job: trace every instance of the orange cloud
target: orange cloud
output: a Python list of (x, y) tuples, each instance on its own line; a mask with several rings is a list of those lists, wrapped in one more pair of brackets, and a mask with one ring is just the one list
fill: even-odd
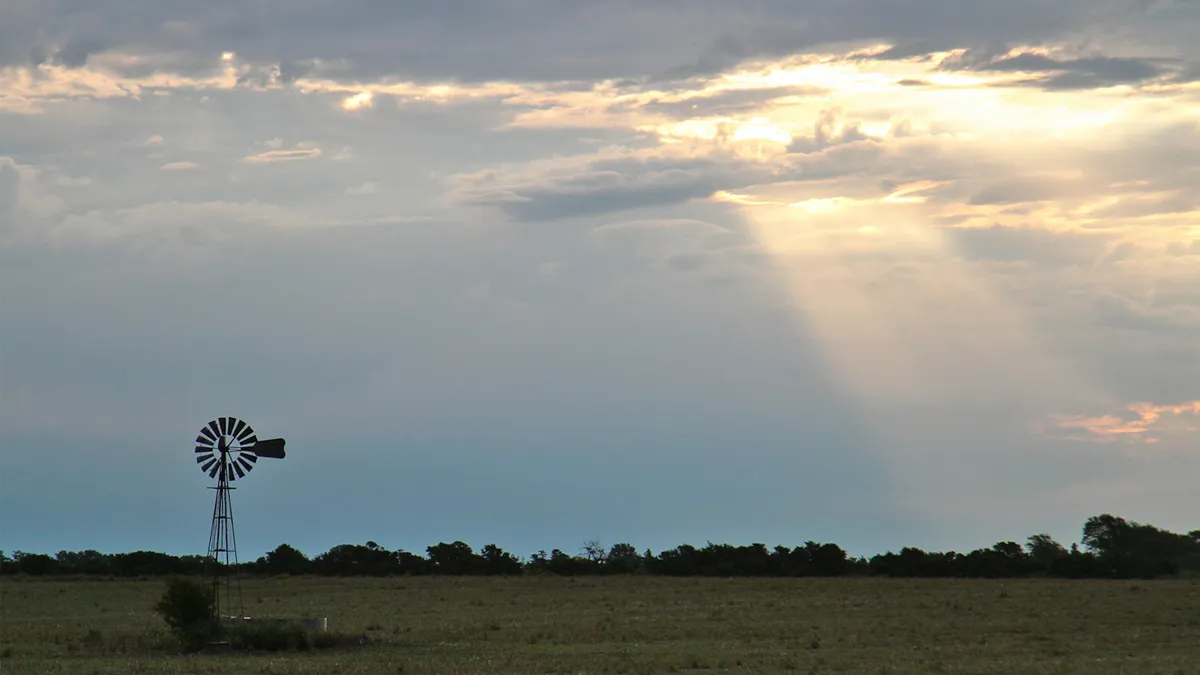
[[(1078, 432), (1067, 437), (1076, 440), (1100, 442), (1116, 442), (1121, 441), (1151, 444), (1159, 442), (1160, 438), (1152, 434), (1156, 427), (1162, 426), (1167, 421), (1165, 416), (1180, 417), (1187, 415), (1200, 417), (1200, 400), (1182, 403), (1164, 405), (1140, 402), (1128, 404), (1121, 413), (1096, 416), (1078, 415), (1057, 415), (1052, 417), (1053, 425), (1060, 429)], [(1188, 425), (1184, 431), (1194, 432), (1199, 429)]]
[(285, 150), (271, 150), (258, 154), (245, 157), (241, 161), (252, 163), (273, 163), (302, 160), (313, 158), (320, 156), (322, 152), (319, 148)]

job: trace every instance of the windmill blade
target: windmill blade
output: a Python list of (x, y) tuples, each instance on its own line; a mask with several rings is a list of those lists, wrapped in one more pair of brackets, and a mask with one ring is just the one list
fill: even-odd
[(198, 454), (205, 453), (210, 453), (215, 451), (215, 447), (210, 445), (196, 445), (194, 452)]
[(212, 459), (214, 455), (210, 454), (200, 455), (196, 457), (196, 461), (198, 464), (202, 464), (207, 461)]
[(208, 428), (212, 432), (214, 441), (224, 434), (220, 431), (217, 420), (213, 420), (208, 424)]
[[(232, 468), (236, 471), (238, 478), (242, 478), (246, 475), (239, 463), (235, 462), (231, 464)], [(232, 478), (232, 474), (230, 477)]]
[(210, 478), (215, 478), (220, 470), (222, 465), (221, 462), (214, 459), (210, 469), (208, 466), (202, 467), (203, 469), (207, 471)]
[(214, 443), (216, 439), (215, 438), (209, 428), (206, 425), (201, 431), (199, 435), (196, 440), (197, 443)]
[(250, 425), (246, 424), (244, 428), (236, 435), (237, 439), (243, 444), (253, 442), (251, 439), (255, 438), (254, 431)]
[(252, 448), (247, 447), (242, 450), (239, 454), (239, 459), (246, 460), (254, 464), (257, 460), (257, 456), (253, 453)]
[(223, 435), (229, 435), (229, 426), (227, 417), (218, 417), (218, 425)]
[(274, 458), (281, 459), (285, 457), (285, 440), (281, 438), (275, 439), (266, 439), (260, 440), (252, 446), (253, 453), (258, 457)]
[(241, 420), (237, 420), (236, 425), (231, 433), (235, 438), (240, 438), (247, 427), (247, 424)]
[(248, 472), (252, 469), (254, 465), (252, 462), (248, 461), (251, 456), (247, 455), (239, 457), (236, 463), (245, 469), (246, 472)]

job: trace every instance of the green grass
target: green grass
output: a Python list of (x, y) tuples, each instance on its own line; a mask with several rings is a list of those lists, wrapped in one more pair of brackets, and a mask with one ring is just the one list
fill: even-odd
[(905, 673), (1174, 675), (1200, 673), (1200, 581), (1113, 582), (840, 579), (754, 580), (635, 578), (405, 578), (367, 579), (279, 578), (243, 582), (246, 614), (259, 617), (328, 616), (331, 631), (367, 636), (368, 642), (307, 653), (178, 654), (153, 607), (165, 588), (163, 581), (38, 580), (0, 579), (0, 672), (5, 673), (664, 673), (709, 672), (766, 673)]

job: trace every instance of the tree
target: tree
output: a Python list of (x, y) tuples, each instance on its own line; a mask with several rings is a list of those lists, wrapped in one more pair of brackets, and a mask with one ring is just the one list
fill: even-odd
[(555, 574), (565, 576), (573, 576), (583, 574), (587, 572), (586, 563), (579, 559), (571, 556), (558, 549), (553, 549), (545, 566), (546, 571)]
[(430, 570), (430, 566), (429, 561), (419, 555), (402, 550), (398, 550), (392, 553), (396, 570), (399, 574), (423, 575), (428, 574)]
[(612, 546), (606, 554), (606, 571), (614, 573), (629, 573), (642, 569), (642, 559), (635, 547), (628, 543), (619, 543)]
[(1176, 573), (1181, 567), (1193, 567), (1200, 559), (1200, 546), (1192, 537), (1165, 531), (1151, 525), (1132, 522), (1107, 514), (1091, 518), (1085, 523), (1083, 541), (1084, 545), (1097, 554), (1107, 576), (1121, 578), (1152, 578)]
[(56, 570), (57, 564), (56, 559), (44, 554), (30, 553), (26, 553), (19, 551), (15, 551), (13, 558), (20, 572), (32, 576), (38, 576), (50, 574)]
[(288, 574), (297, 575), (309, 572), (312, 563), (303, 553), (284, 542), (266, 555), (265, 564), (266, 571), (271, 574)]
[(488, 544), (482, 548), (480, 554), (484, 562), (485, 573), (491, 575), (513, 575), (522, 573), (522, 566), (520, 560), (513, 555), (504, 551), (494, 544)]
[(809, 559), (813, 575), (821, 576), (839, 576), (848, 573), (851, 567), (847, 552), (838, 545), (830, 543), (817, 545), (812, 542), (808, 542), (805, 547), (809, 552)]
[(476, 574), (482, 570), (484, 561), (472, 551), (469, 545), (461, 541), (456, 541), (452, 543), (440, 543), (434, 546), (427, 547), (428, 558), (433, 572), (437, 574), (453, 575)]
[(584, 552), (586, 558), (590, 561), (601, 563), (605, 562), (607, 553), (607, 549), (603, 546), (599, 540), (591, 539), (584, 542), (581, 550)]
[(1119, 552), (1127, 547), (1131, 527), (1125, 519), (1106, 514), (1089, 518), (1084, 524), (1082, 542), (1085, 548), (1101, 556), (1114, 554)]
[(1031, 536), (1027, 539), (1026, 548), (1028, 554), (1038, 568), (1050, 571), (1055, 562), (1070, 555), (1069, 551), (1062, 545), (1056, 541), (1048, 534), (1037, 534)]
[(187, 649), (196, 650), (204, 646), (216, 633), (218, 628), (214, 614), (213, 590), (205, 584), (188, 578), (177, 577), (167, 580), (167, 589), (155, 607), (156, 611), (163, 617), (172, 632)]

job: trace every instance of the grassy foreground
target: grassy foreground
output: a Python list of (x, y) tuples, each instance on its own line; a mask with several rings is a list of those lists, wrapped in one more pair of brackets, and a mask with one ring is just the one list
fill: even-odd
[(280, 578), (243, 581), (246, 614), (262, 617), (328, 616), (331, 630), (367, 635), (366, 645), (311, 653), (178, 655), (153, 607), (165, 588), (162, 580), (126, 581), (0, 579), (0, 673), (672, 673), (698, 671), (753, 673), (970, 673), (1174, 675), (1200, 673), (1200, 581), (1108, 582), (844, 579), (498, 578)]

